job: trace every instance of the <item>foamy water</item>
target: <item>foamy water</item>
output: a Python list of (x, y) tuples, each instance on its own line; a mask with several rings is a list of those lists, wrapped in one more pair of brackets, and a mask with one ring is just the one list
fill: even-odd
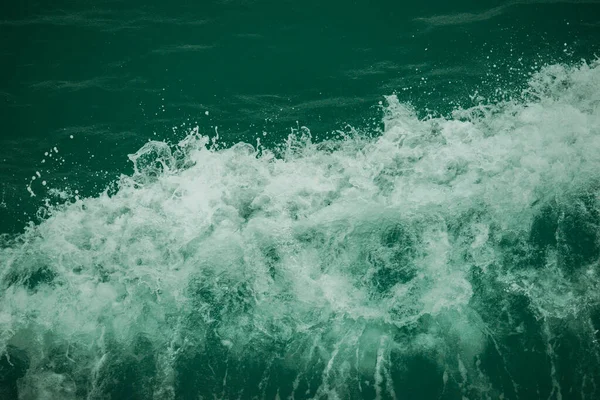
[(121, 178), (117, 194), (82, 199), (49, 210), (47, 219), (18, 237), (5, 240), (0, 251), (0, 350), (0, 383), (23, 399), (180, 398), (438, 398), (592, 399), (600, 395), (600, 348), (599, 233), (600, 215), (600, 66), (599, 62), (572, 67), (557, 65), (544, 68), (532, 78), (523, 99), (456, 111), (451, 118), (418, 119), (413, 109), (387, 96), (382, 134), (357, 133), (338, 140), (312, 144), (309, 131), (299, 130), (275, 151), (242, 143), (222, 149), (195, 130), (176, 146), (151, 141), (130, 157), (136, 173)]

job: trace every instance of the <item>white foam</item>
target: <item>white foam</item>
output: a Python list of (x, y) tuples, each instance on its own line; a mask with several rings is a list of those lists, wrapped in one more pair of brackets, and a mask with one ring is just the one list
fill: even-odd
[[(27, 350), (32, 362), (26, 381), (37, 394), (68, 392), (72, 384), (67, 378), (42, 371), (48, 351), (72, 342), (78, 345), (69, 353), (83, 376), (106, 357), (104, 335), (109, 332), (112, 341), (128, 349), (141, 334), (150, 341), (164, 372), (173, 367), (172, 343), (188, 341), (200, 347), (211, 330), (235, 359), (259, 351), (253, 346), (262, 340), (298, 343), (296, 366), (320, 356), (326, 361), (327, 390), (341, 397), (347, 396), (347, 368), (352, 365), (374, 378), (378, 398), (384, 390), (395, 396), (389, 371), (383, 371), (392, 351), (403, 353), (447, 346), (472, 357), (483, 350), (487, 335), (470, 308), (474, 292), (468, 275), (474, 267), (484, 272), (491, 270), (518, 293), (526, 293), (546, 316), (563, 317), (577, 313), (587, 303), (598, 300), (591, 284), (579, 290), (586, 296), (575, 296), (565, 288), (569, 279), (532, 270), (518, 273), (498, 269), (502, 256), (497, 246), (502, 235), (526, 235), (539, 205), (553, 198), (560, 202), (582, 190), (595, 190), (600, 168), (600, 68), (596, 63), (577, 67), (549, 66), (533, 77), (525, 100), (455, 111), (453, 118), (418, 119), (413, 111), (393, 96), (387, 97), (384, 131), (375, 140), (359, 133), (347, 139), (314, 144), (308, 134), (291, 136), (281, 151), (261, 150), (241, 143), (219, 151), (195, 130), (175, 148), (152, 140), (130, 157), (136, 173), (121, 178), (117, 194), (82, 199), (53, 210), (50, 217), (24, 234), (17, 243), (0, 249), (4, 289), (1, 295), (0, 348), (13, 344)], [(388, 344), (389, 329), (420, 325), (427, 315), (449, 325), (448, 331), (426, 331), (409, 346)], [(453, 370), (443, 369), (444, 388), (453, 373), (466, 384), (472, 367), (459, 359)], [(321, 356), (301, 343), (318, 327)], [(364, 345), (362, 357), (343, 340)], [(173, 384), (167, 372), (156, 386)], [(525, 274), (530, 277), (528, 288), (522, 285)], [(453, 344), (441, 344), (450, 336)]]

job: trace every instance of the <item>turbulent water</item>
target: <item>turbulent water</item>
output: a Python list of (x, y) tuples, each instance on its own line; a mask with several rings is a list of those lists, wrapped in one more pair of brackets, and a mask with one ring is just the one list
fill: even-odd
[(152, 140), (130, 156), (135, 171), (98, 197), (78, 198), (59, 206), (49, 206), (41, 224), (29, 226), (24, 234), (4, 237), (0, 252), (0, 397), (27, 399), (184, 399), (211, 398), (350, 399), (600, 399), (600, 62), (549, 66), (534, 74), (520, 99), (456, 110), (451, 117), (421, 118), (393, 95), (385, 99), (382, 131), (352, 131), (329, 141), (313, 143), (309, 130), (297, 129), (276, 150), (242, 143), (226, 147), (194, 130), (176, 146)]

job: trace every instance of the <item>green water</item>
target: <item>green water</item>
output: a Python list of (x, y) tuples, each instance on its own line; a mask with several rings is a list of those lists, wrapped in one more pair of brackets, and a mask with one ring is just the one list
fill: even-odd
[[(327, 137), (348, 124), (358, 127), (381, 120), (377, 104), (384, 96), (397, 92), (401, 101), (413, 103), (421, 114), (446, 113), (458, 105), (471, 106), (476, 92), (493, 101), (499, 97), (495, 90), (511, 91), (522, 86), (530, 73), (545, 64), (593, 59), (599, 45), (598, 6), (593, 2), (433, 2), (402, 5), (391, 2), (338, 2), (224, 1), (198, 5), (142, 2), (67, 2), (3, 4), (1, 17), (2, 91), (1, 177), (3, 198), (2, 231), (17, 232), (34, 216), (42, 196), (32, 199), (22, 184), (42, 168), (48, 181), (59, 187), (63, 178), (87, 195), (95, 195), (127, 168), (126, 155), (141, 146), (148, 138), (173, 141), (186, 135), (183, 123), (199, 125), (204, 134), (213, 134), (214, 125), (227, 144), (243, 140), (254, 144), (257, 136), (270, 145), (278, 143), (298, 124), (307, 126), (317, 138)], [(46, 150), (59, 146), (65, 163), (41, 164)]]
[(24, 2), (0, 5), (0, 122), (0, 398), (14, 399), (348, 399), (600, 399), (600, 80), (600, 3), (593, 1), (453, 2), (329, 1), (224, 1), (204, 3), (95, 1)]

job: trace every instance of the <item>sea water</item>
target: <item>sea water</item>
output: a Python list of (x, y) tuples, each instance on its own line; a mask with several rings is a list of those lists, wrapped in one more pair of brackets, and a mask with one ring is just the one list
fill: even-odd
[(243, 143), (224, 145), (210, 133), (190, 126), (180, 142), (150, 141), (128, 156), (133, 170), (97, 196), (77, 196), (62, 187), (27, 183), (32, 193), (40, 197), (64, 196), (62, 203), (49, 202), (39, 223), (29, 225), (23, 234), (3, 236), (0, 252), (0, 392), (6, 399), (253, 399), (596, 399), (600, 394), (600, 63), (551, 64), (534, 72), (524, 90), (512, 98), (455, 110), (446, 116), (424, 116), (394, 95), (386, 96), (380, 109), (383, 127), (349, 129), (328, 140), (314, 140), (309, 129), (299, 126), (274, 146)]

